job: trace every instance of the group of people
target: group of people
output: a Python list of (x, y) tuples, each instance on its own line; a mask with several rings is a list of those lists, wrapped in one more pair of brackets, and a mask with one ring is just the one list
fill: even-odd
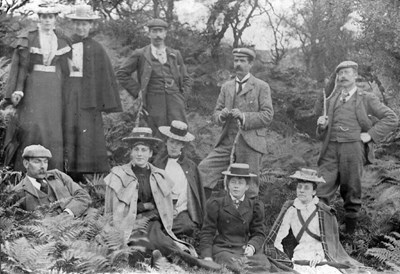
[[(39, 10), (39, 28), (23, 33), (16, 42), (6, 96), (17, 109), (17, 115), (9, 127), (5, 144), (6, 162), (18, 170), (26, 170), (26, 176), (14, 189), (24, 199), (21, 205), (27, 210), (33, 210), (39, 206), (60, 200), (59, 213), (79, 217), (90, 207), (91, 197), (72, 178), (85, 173), (106, 173), (105, 214), (112, 215), (112, 224), (130, 237), (137, 218), (148, 218), (147, 236), (150, 244), (147, 249), (163, 256), (178, 256), (189, 264), (216, 270), (223, 264), (237, 273), (244, 269), (250, 272), (341, 273), (339, 269), (361, 266), (347, 255), (339, 241), (338, 225), (333, 210), (328, 206), (339, 187), (344, 201), (346, 233), (354, 234), (361, 205), (361, 178), (364, 164), (373, 159), (372, 144), (378, 142), (398, 125), (397, 115), (372, 94), (357, 88), (358, 64), (351, 61), (344, 61), (336, 67), (333, 92), (323, 99), (324, 110), (317, 122), (317, 134), (324, 141), (318, 163), (319, 171), (303, 168), (291, 176), (297, 185), (297, 198), (284, 204), (282, 210), (269, 234), (265, 229), (264, 205), (259, 198), (259, 177), (262, 157), (267, 148), (267, 131), (274, 114), (269, 85), (250, 73), (257, 54), (250, 48), (235, 48), (232, 53), (236, 77), (224, 84), (217, 100), (214, 115), (215, 122), (222, 125), (222, 133), (215, 147), (198, 166), (184, 154), (184, 147), (196, 138), (189, 132), (185, 110), (185, 94), (190, 92), (191, 82), (180, 52), (165, 45), (168, 24), (160, 19), (150, 20), (147, 24), (151, 45), (135, 50), (114, 74), (109, 58), (100, 44), (91, 38), (90, 31), (97, 17), (88, 5), (79, 5), (70, 17), (74, 24), (75, 34), (69, 39), (53, 30), (58, 11), (55, 7), (45, 6)], [(101, 112), (121, 111), (121, 103), (118, 93), (117, 80), (133, 97), (141, 100), (142, 111), (147, 117), (148, 127), (135, 127), (129, 136), (122, 139), (131, 147), (129, 164), (109, 168), (104, 137)], [(221, 183), (224, 187), (223, 196), (212, 192)], [(189, 241), (197, 237), (200, 243), (197, 251)], [(289, 238), (295, 243), (290, 247), (284, 246)], [(135, 72), (137, 81), (131, 76)]]

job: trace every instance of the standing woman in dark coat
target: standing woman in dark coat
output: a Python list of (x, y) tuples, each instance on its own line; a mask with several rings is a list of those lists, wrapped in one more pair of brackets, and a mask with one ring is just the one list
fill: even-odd
[(12, 45), (15, 49), (13, 56), (9, 77), (6, 88), (6, 99), (10, 100), (17, 110), (17, 117), (12, 122), (16, 124), (9, 125), (5, 143), (6, 165), (13, 166), (15, 170), (24, 170), (21, 158), (23, 148), (33, 144), (40, 144), (52, 151), (53, 156), (49, 164), (49, 168), (63, 169), (62, 103), (62, 88), (64, 76), (68, 74), (67, 55), (72, 50), (65, 40), (54, 32), (57, 15), (60, 11), (58, 7), (53, 5), (40, 5), (38, 10), (39, 22), (38, 27), (24, 32), (18, 38)]
[(89, 5), (77, 5), (74, 14), (67, 15), (73, 22), (75, 33), (72, 37), (72, 59), (69, 59), (70, 75), (64, 88), (64, 139), (65, 141), (64, 150), (66, 158), (66, 171), (77, 180), (82, 174), (89, 173), (106, 173), (110, 171), (108, 160), (103, 126), (102, 111), (107, 112), (113, 112), (122, 111), (115, 75), (109, 58), (103, 47), (97, 42), (91, 38), (90, 32), (93, 26), (93, 21), (99, 18), (93, 11)]

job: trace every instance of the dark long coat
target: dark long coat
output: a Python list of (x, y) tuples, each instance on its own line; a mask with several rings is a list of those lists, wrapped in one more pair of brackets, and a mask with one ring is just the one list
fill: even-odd
[(262, 202), (258, 200), (245, 198), (237, 210), (229, 194), (222, 197), (213, 197), (208, 200), (206, 206), (206, 215), (200, 236), (200, 254), (204, 257), (212, 257), (221, 252), (225, 251), (236, 254), (243, 254), (247, 243), (255, 247), (256, 252), (260, 250), (265, 238), (264, 225), (264, 206)]
[[(191, 160), (182, 154), (178, 161), (186, 176), (189, 185), (188, 192), (188, 211), (192, 221), (196, 223), (200, 228), (203, 223), (203, 220), (205, 212), (205, 198), (204, 189), (202, 184), (199, 178), (198, 170), (196, 164)], [(165, 151), (158, 156), (157, 156), (153, 163), (157, 168), (165, 169), (166, 165), (168, 161), (168, 153)], [(173, 181), (173, 177), (169, 178)]]
[(84, 213), (88, 208), (91, 202), (91, 198), (87, 191), (82, 188), (67, 175), (59, 170), (50, 170), (45, 177), (49, 187), (48, 194), (45, 193), (35, 188), (29, 178), (25, 177), (14, 189), (20, 198), (25, 198), (21, 205), (22, 208), (28, 211), (33, 211), (39, 206), (62, 200), (61, 206), (61, 210), (68, 208), (73, 212), (76, 217), (78, 217)]

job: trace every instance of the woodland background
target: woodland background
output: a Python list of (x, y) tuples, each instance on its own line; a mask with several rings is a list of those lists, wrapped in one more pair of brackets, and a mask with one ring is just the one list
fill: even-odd
[[(255, 47), (242, 38), (256, 19), (265, 23), (256, 35), (265, 36), (271, 41), (269, 50), (257, 50), (257, 59), (251, 73), (270, 84), (275, 114), (268, 135), (268, 152), (265, 156), (261, 181), (261, 197), (266, 207), (266, 227), (270, 228), (283, 203), (294, 195), (294, 189), (287, 177), (297, 169), (303, 167), (315, 168), (320, 145), (314, 135), (317, 116), (315, 105), (328, 78), (338, 63), (344, 60), (355, 60), (360, 66), (360, 72), (370, 83), (369, 92), (373, 92), (400, 115), (400, 0), (295, 0), (288, 10), (281, 12), (269, 0), (197, 0), (209, 10), (200, 25), (205, 27), (200, 29), (178, 19), (175, 8), (182, 0), (93, 0), (87, 2), (103, 17), (96, 25), (95, 37), (107, 50), (114, 66), (118, 66), (132, 51), (149, 43), (144, 26), (149, 18), (161, 17), (171, 25), (166, 44), (181, 51), (193, 80), (193, 90), (187, 97), (187, 109), (190, 130), (197, 138), (187, 149), (193, 161), (199, 162), (213, 147), (221, 129), (211, 121), (211, 116), (221, 84), (231, 77), (233, 67), (231, 49), (237, 46)], [(131, 266), (129, 256), (135, 249), (121, 238), (117, 231), (105, 233), (103, 229), (108, 217), (102, 217), (104, 189), (101, 178), (97, 176), (81, 184), (92, 194), (95, 210), (83, 220), (62, 220), (50, 215), (54, 204), (30, 214), (9, 203), (13, 199), (10, 190), (20, 179), (21, 174), (3, 168), (0, 183), (1, 272), (12, 273), (122, 272), (126, 273), (139, 272), (148, 273), (153, 271), (150, 260)], [(360, 228), (353, 238), (341, 234), (341, 240), (349, 253), (375, 271), (399, 273), (400, 269), (400, 167), (399, 160), (400, 133), (398, 128), (376, 147), (378, 161), (367, 167), (363, 181), (363, 204)], [(7, 78), (12, 50), (9, 46), (20, 30), (35, 23), (33, 11), (25, 8), (30, 4), (28, 0), (2, 0), (0, 19), (0, 92)], [(120, 140), (132, 130), (137, 112), (137, 103), (122, 89), (124, 112), (104, 115), (105, 132), (112, 165), (128, 162), (128, 147)], [(1, 109), (0, 137), (3, 138), (7, 122), (13, 111)], [(71, 22), (61, 17), (57, 25), (67, 34), (71, 34)], [(172, 272), (209, 272), (182, 267), (183, 269), (164, 269), (165, 273)], [(342, 222), (341, 201), (338, 197), (334, 205), (338, 212), (338, 221)], [(76, 1), (60, 1), (61, 4), (72, 5)], [(146, 226), (144, 222), (137, 225), (138, 232)], [(229, 34), (234, 40), (224, 39)]]

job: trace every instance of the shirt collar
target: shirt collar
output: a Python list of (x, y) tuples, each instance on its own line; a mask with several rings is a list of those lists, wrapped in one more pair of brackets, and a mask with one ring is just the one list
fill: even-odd
[(357, 90), (357, 86), (356, 86), (348, 92), (349, 95), (345, 98), (350, 98), (356, 91)]
[(164, 45), (161, 49), (160, 47), (159, 49), (154, 46), (155, 45), (150, 44), (151, 50), (153, 54), (157, 53), (158, 52), (166, 53), (166, 48)]
[(238, 200), (242, 202), (243, 202), (245, 197), (245, 193), (240, 199), (235, 198), (230, 192), (230, 196), (233, 202), (234, 201)]
[(237, 81), (235, 82), (242, 82), (246, 81), (250, 78), (251, 74), (249, 73), (243, 77), (242, 80), (238, 80), (240, 79), (236, 76), (235, 80)]
[(294, 201), (293, 206), (298, 209), (302, 210), (303, 209), (308, 209), (315, 208), (315, 205), (318, 204), (319, 200), (320, 199), (316, 196), (307, 204), (303, 204), (297, 197)]
[(41, 186), (39, 182), (34, 178), (27, 175), (26, 176), (30, 181), (36, 189), (40, 190), (40, 186)]

